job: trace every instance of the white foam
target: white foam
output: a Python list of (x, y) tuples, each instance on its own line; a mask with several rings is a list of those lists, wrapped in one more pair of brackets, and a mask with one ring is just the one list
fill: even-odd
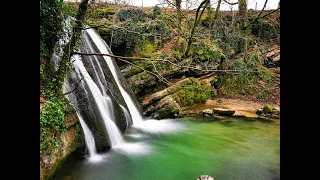
[(185, 129), (184, 126), (175, 120), (169, 119), (157, 120), (153, 119), (149, 119), (137, 124), (133, 124), (132, 127), (133, 128), (137, 129), (146, 133), (155, 134), (169, 134), (180, 131), (184, 129)]

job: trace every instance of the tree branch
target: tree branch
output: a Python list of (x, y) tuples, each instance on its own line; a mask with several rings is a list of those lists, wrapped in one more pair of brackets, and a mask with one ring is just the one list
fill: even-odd
[[(189, 66), (179, 65), (167, 59), (153, 59), (149, 58), (133, 57), (126, 57), (109, 54), (99, 53), (87, 53), (75, 52), (72, 54), (85, 55), (92, 55), (107, 56), (116, 58), (121, 59), (125, 59), (140, 60), (153, 61), (164, 62), (169, 63), (177, 67), (182, 68), (192, 69), (207, 72), (237, 72), (241, 71), (252, 72), (256, 72), (258, 71), (240, 70), (228, 70), (210, 69), (203, 69), (196, 67)], [(73, 63), (75, 61), (74, 59)]]
[(232, 3), (228, 2), (227, 0), (223, 0), (224, 2), (230, 5), (234, 5), (238, 4), (238, 2)]
[(68, 92), (63, 94), (64, 95), (66, 95), (72, 93), (74, 90), (75, 92), (75, 90), (83, 79), (82, 77), (78, 83), (77, 81), (77, 83), (74, 88), (74, 89)]
[(280, 8), (279, 6), (278, 8), (268, 13), (263, 16), (255, 18), (255, 19), (250, 22), (245, 26), (244, 25), (243, 29), (246, 29), (249, 25), (253, 23), (259, 19), (263, 18), (279, 10)]

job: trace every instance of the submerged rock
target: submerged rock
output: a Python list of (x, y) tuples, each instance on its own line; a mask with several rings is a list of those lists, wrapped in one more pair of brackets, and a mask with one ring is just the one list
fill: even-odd
[(218, 108), (214, 108), (213, 111), (214, 113), (225, 116), (230, 116), (234, 114), (235, 112), (235, 110), (229, 109)]
[(214, 180), (214, 178), (210, 176), (206, 175), (202, 175), (198, 177), (197, 176), (196, 180)]

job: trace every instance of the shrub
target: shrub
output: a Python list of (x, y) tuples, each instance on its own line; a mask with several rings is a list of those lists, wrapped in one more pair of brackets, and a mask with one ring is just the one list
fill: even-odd
[(257, 37), (258, 38), (264, 41), (271, 40), (269, 39), (275, 38), (280, 31), (280, 26), (277, 24), (272, 24), (268, 22), (260, 21), (262, 20), (257, 20), (256, 22), (251, 24), (251, 33)]
[(63, 26), (62, 22), (63, 20), (63, 14), (61, 13), (62, 5), (62, 1), (56, 0), (47, 1), (43, 0), (40, 0), (40, 41), (42, 41), (49, 54), (51, 54), (56, 43), (60, 37), (62, 32)]
[(161, 13), (161, 8), (160, 7), (156, 5), (153, 9), (153, 17), (152, 18), (154, 19), (160, 15), (161, 15), (162, 11)]
[(199, 43), (197, 44), (192, 44), (188, 53), (188, 57), (189, 56), (196, 60), (205, 61), (214, 61), (219, 63), (224, 56), (221, 49), (216, 47), (214, 44), (207, 46), (203, 43)]
[(123, 8), (125, 9), (120, 9), (116, 14), (116, 19), (120, 21), (120, 22), (129, 20), (130, 19), (136, 19), (140, 21), (144, 21), (144, 19), (146, 16), (146, 15), (143, 11), (142, 9), (136, 8)]

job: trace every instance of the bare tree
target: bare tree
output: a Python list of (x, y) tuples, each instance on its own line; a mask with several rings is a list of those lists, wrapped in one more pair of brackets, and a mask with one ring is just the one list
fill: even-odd
[[(192, 43), (195, 30), (195, 29), (197, 26), (201, 18), (203, 13), (210, 2), (210, 0), (203, 0), (200, 4), (198, 8), (197, 7), (196, 15), (193, 26), (191, 30), (191, 31), (190, 35), (188, 39), (188, 43), (185, 51), (183, 55), (183, 57), (187, 57), (190, 47), (191, 43)], [(200, 11), (200, 15), (199, 13)]]

